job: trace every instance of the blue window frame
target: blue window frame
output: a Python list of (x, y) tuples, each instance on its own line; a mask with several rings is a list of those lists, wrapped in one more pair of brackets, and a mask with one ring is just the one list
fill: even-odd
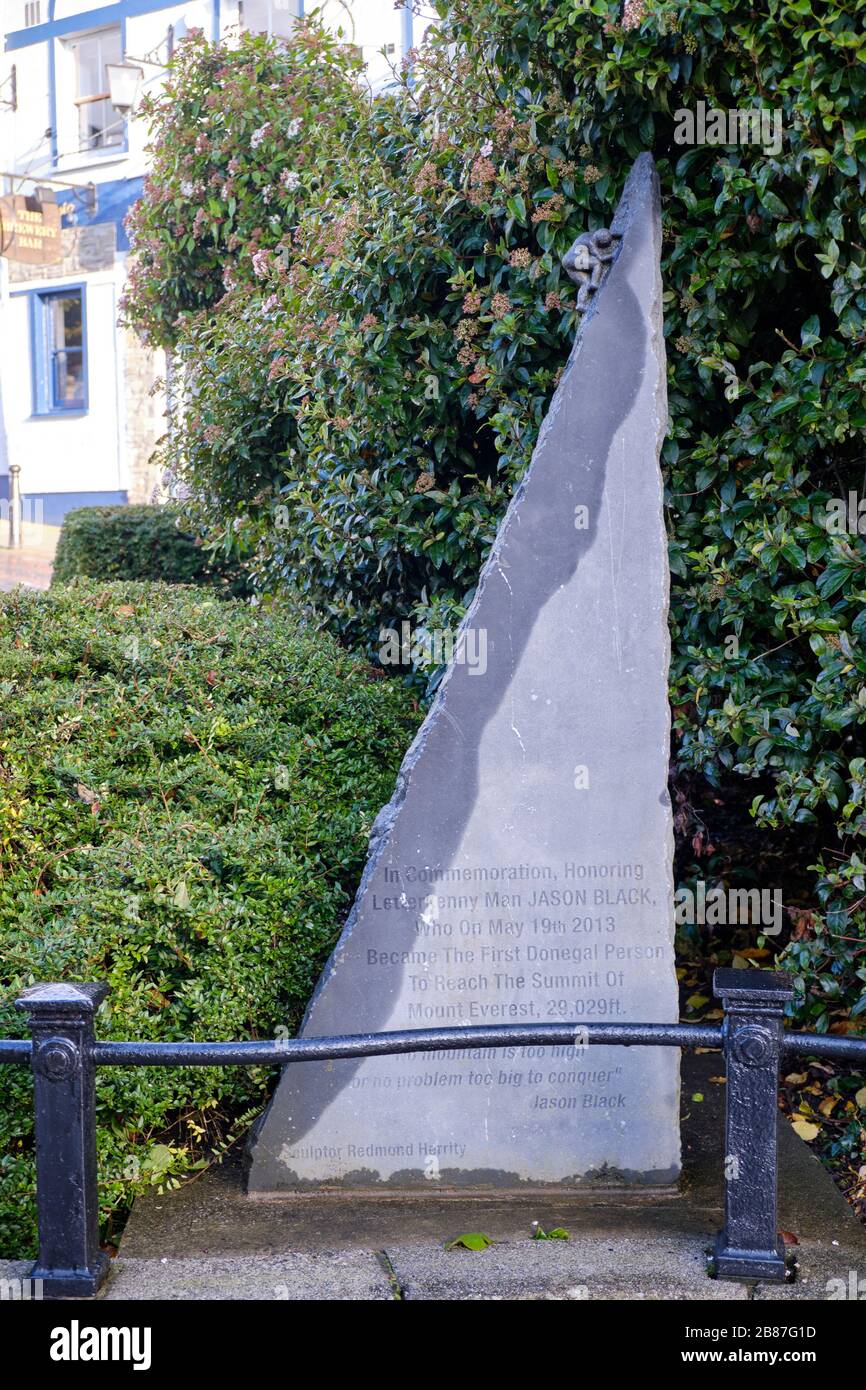
[(86, 295), (84, 285), (72, 285), (54, 289), (33, 292), (31, 301), (34, 399), (34, 413), (40, 415), (87, 411), (88, 405), (86, 318)]

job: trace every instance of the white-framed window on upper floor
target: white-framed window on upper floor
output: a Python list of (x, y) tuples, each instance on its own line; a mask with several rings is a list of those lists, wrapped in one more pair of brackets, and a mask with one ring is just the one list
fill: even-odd
[[(238, 11), (238, 24), (253, 33), (269, 33), (276, 38), (286, 38), (290, 36), (302, 12), (301, 0), (239, 0)], [(346, 14), (345, 8), (341, 13)]]
[(65, 45), (72, 63), (75, 116), (75, 127), (79, 152), (98, 151), (122, 146), (124, 141), (124, 120), (111, 104), (106, 65), (122, 62), (121, 30), (119, 25), (70, 38)]

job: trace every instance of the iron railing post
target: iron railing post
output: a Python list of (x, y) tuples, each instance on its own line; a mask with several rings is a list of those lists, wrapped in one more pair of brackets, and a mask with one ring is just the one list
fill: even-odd
[(726, 1069), (725, 1184), (725, 1225), (716, 1240), (713, 1262), (716, 1278), (782, 1280), (786, 1277), (784, 1246), (777, 1227), (777, 1139), (779, 1064), (784, 1006), (794, 996), (790, 980), (786, 975), (758, 970), (720, 969), (714, 973), (714, 994), (722, 1000), (724, 1011), (724, 1050)]
[(34, 1083), (39, 1257), (29, 1277), (42, 1281), (43, 1296), (53, 1298), (94, 1296), (108, 1271), (108, 1257), (99, 1250), (95, 1107), (94, 1014), (108, 992), (106, 985), (50, 983), (26, 989), (15, 1004), (27, 1014), (33, 1041), (32, 1064)]

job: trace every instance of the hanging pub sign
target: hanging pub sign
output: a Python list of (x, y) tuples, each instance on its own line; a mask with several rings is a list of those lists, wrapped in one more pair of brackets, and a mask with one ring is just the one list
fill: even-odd
[(14, 261), (36, 265), (54, 264), (61, 259), (61, 211), (56, 201), (46, 201), (30, 195), (5, 195), (0, 198), (0, 255)]

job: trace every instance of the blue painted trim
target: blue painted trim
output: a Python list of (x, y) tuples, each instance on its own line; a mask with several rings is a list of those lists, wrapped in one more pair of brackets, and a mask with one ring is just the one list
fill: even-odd
[[(58, 157), (56, 81), (56, 63), (54, 43), (52, 39), (47, 45), (49, 93), (49, 121), (51, 164), (56, 167)], [(54, 24), (56, 0), (49, 0), (48, 13), (48, 24)]]
[(65, 215), (61, 223), (65, 227), (79, 227), (97, 224), (114, 223), (116, 228), (116, 250), (121, 253), (130, 250), (128, 237), (124, 225), (124, 220), (132, 204), (143, 195), (143, 175), (131, 178), (108, 180), (97, 185), (97, 209), (92, 213), (81, 207), (72, 215)]
[(413, 46), (413, 12), (409, 4), (404, 4), (401, 10), (401, 45), (403, 50), (402, 57), (404, 58)]
[[(401, 10), (401, 41), (402, 57), (404, 62), (413, 45), (413, 12), (410, 4), (404, 4)], [(406, 74), (407, 85), (411, 90), (415, 84), (413, 68), (409, 67)]]
[[(42, 503), (42, 523), (48, 525), (60, 525), (69, 512), (83, 507), (100, 506), (116, 506), (128, 504), (128, 491), (119, 491), (22, 492), (22, 500), (26, 503)], [(8, 475), (0, 475), (0, 501), (9, 501), (9, 484)], [(25, 508), (25, 520), (36, 519), (33, 515), (28, 516)]]
[[(49, 120), (51, 135), (51, 163), (56, 170), (60, 164), (60, 155), (58, 142), (56, 84), (56, 40), (51, 36), (48, 40), (49, 66)], [(113, 157), (129, 151), (129, 118), (124, 118), (121, 143), (109, 147), (76, 151), (75, 154), (90, 154), (94, 164), (104, 157)], [(126, 16), (125, 3), (110, 8), (121, 9), (120, 26), (121, 57), (126, 53)], [(56, 0), (49, 0), (49, 24), (53, 24)], [(102, 13), (98, 11), (90, 13)]]
[[(62, 221), (63, 228), (112, 223), (116, 226), (116, 251), (127, 252), (130, 246), (124, 223), (125, 218), (131, 207), (143, 194), (144, 175), (134, 177), (107, 181), (98, 184), (97, 208), (91, 213), (82, 208), (72, 215), (64, 214)], [(8, 294), (9, 298), (32, 294), (34, 290), (29, 287), (25, 289), (11, 289)], [(53, 289), (53, 285), (44, 285), (39, 288), (44, 292)]]
[(49, 9), (50, 20), (43, 24), (9, 32), (6, 36), (5, 49), (9, 51), (34, 45), (63, 35), (119, 23), (126, 17), (131, 18), (179, 6), (179, 0), (121, 0), (117, 3), (57, 19), (53, 19), (53, 5)]
[(217, 44), (220, 40), (221, 18), (221, 9), (220, 0), (213, 0), (212, 21), (212, 41)]
[(27, 291), (28, 301), (28, 316), (30, 340), (31, 413), (36, 414), (42, 397), (44, 373), (41, 365), (44, 360), (44, 336), (41, 325), (42, 321), (41, 308), (35, 291)]
[[(87, 326), (87, 304), (86, 283), (78, 282), (29, 291), (30, 302), (31, 364), (32, 418), (61, 418), (86, 414), (89, 408), (88, 341)], [(67, 408), (55, 404), (53, 397), (53, 382), (51, 374), (50, 347), (46, 333), (46, 304), (50, 299), (71, 293), (78, 292), (81, 298), (82, 314), (82, 334), (83, 404)]]
[(89, 413), (88, 408), (83, 408), (75, 407), (52, 410), (48, 412), (36, 413), (32, 413), (27, 419), (32, 422), (39, 421), (64, 420), (82, 418), (86, 417)]
[[(120, 29), (120, 50), (121, 62), (124, 61), (127, 49), (127, 21), (126, 12), (121, 16)], [(123, 152), (127, 153), (129, 149), (129, 116), (123, 118), (122, 140), (121, 145)]]

